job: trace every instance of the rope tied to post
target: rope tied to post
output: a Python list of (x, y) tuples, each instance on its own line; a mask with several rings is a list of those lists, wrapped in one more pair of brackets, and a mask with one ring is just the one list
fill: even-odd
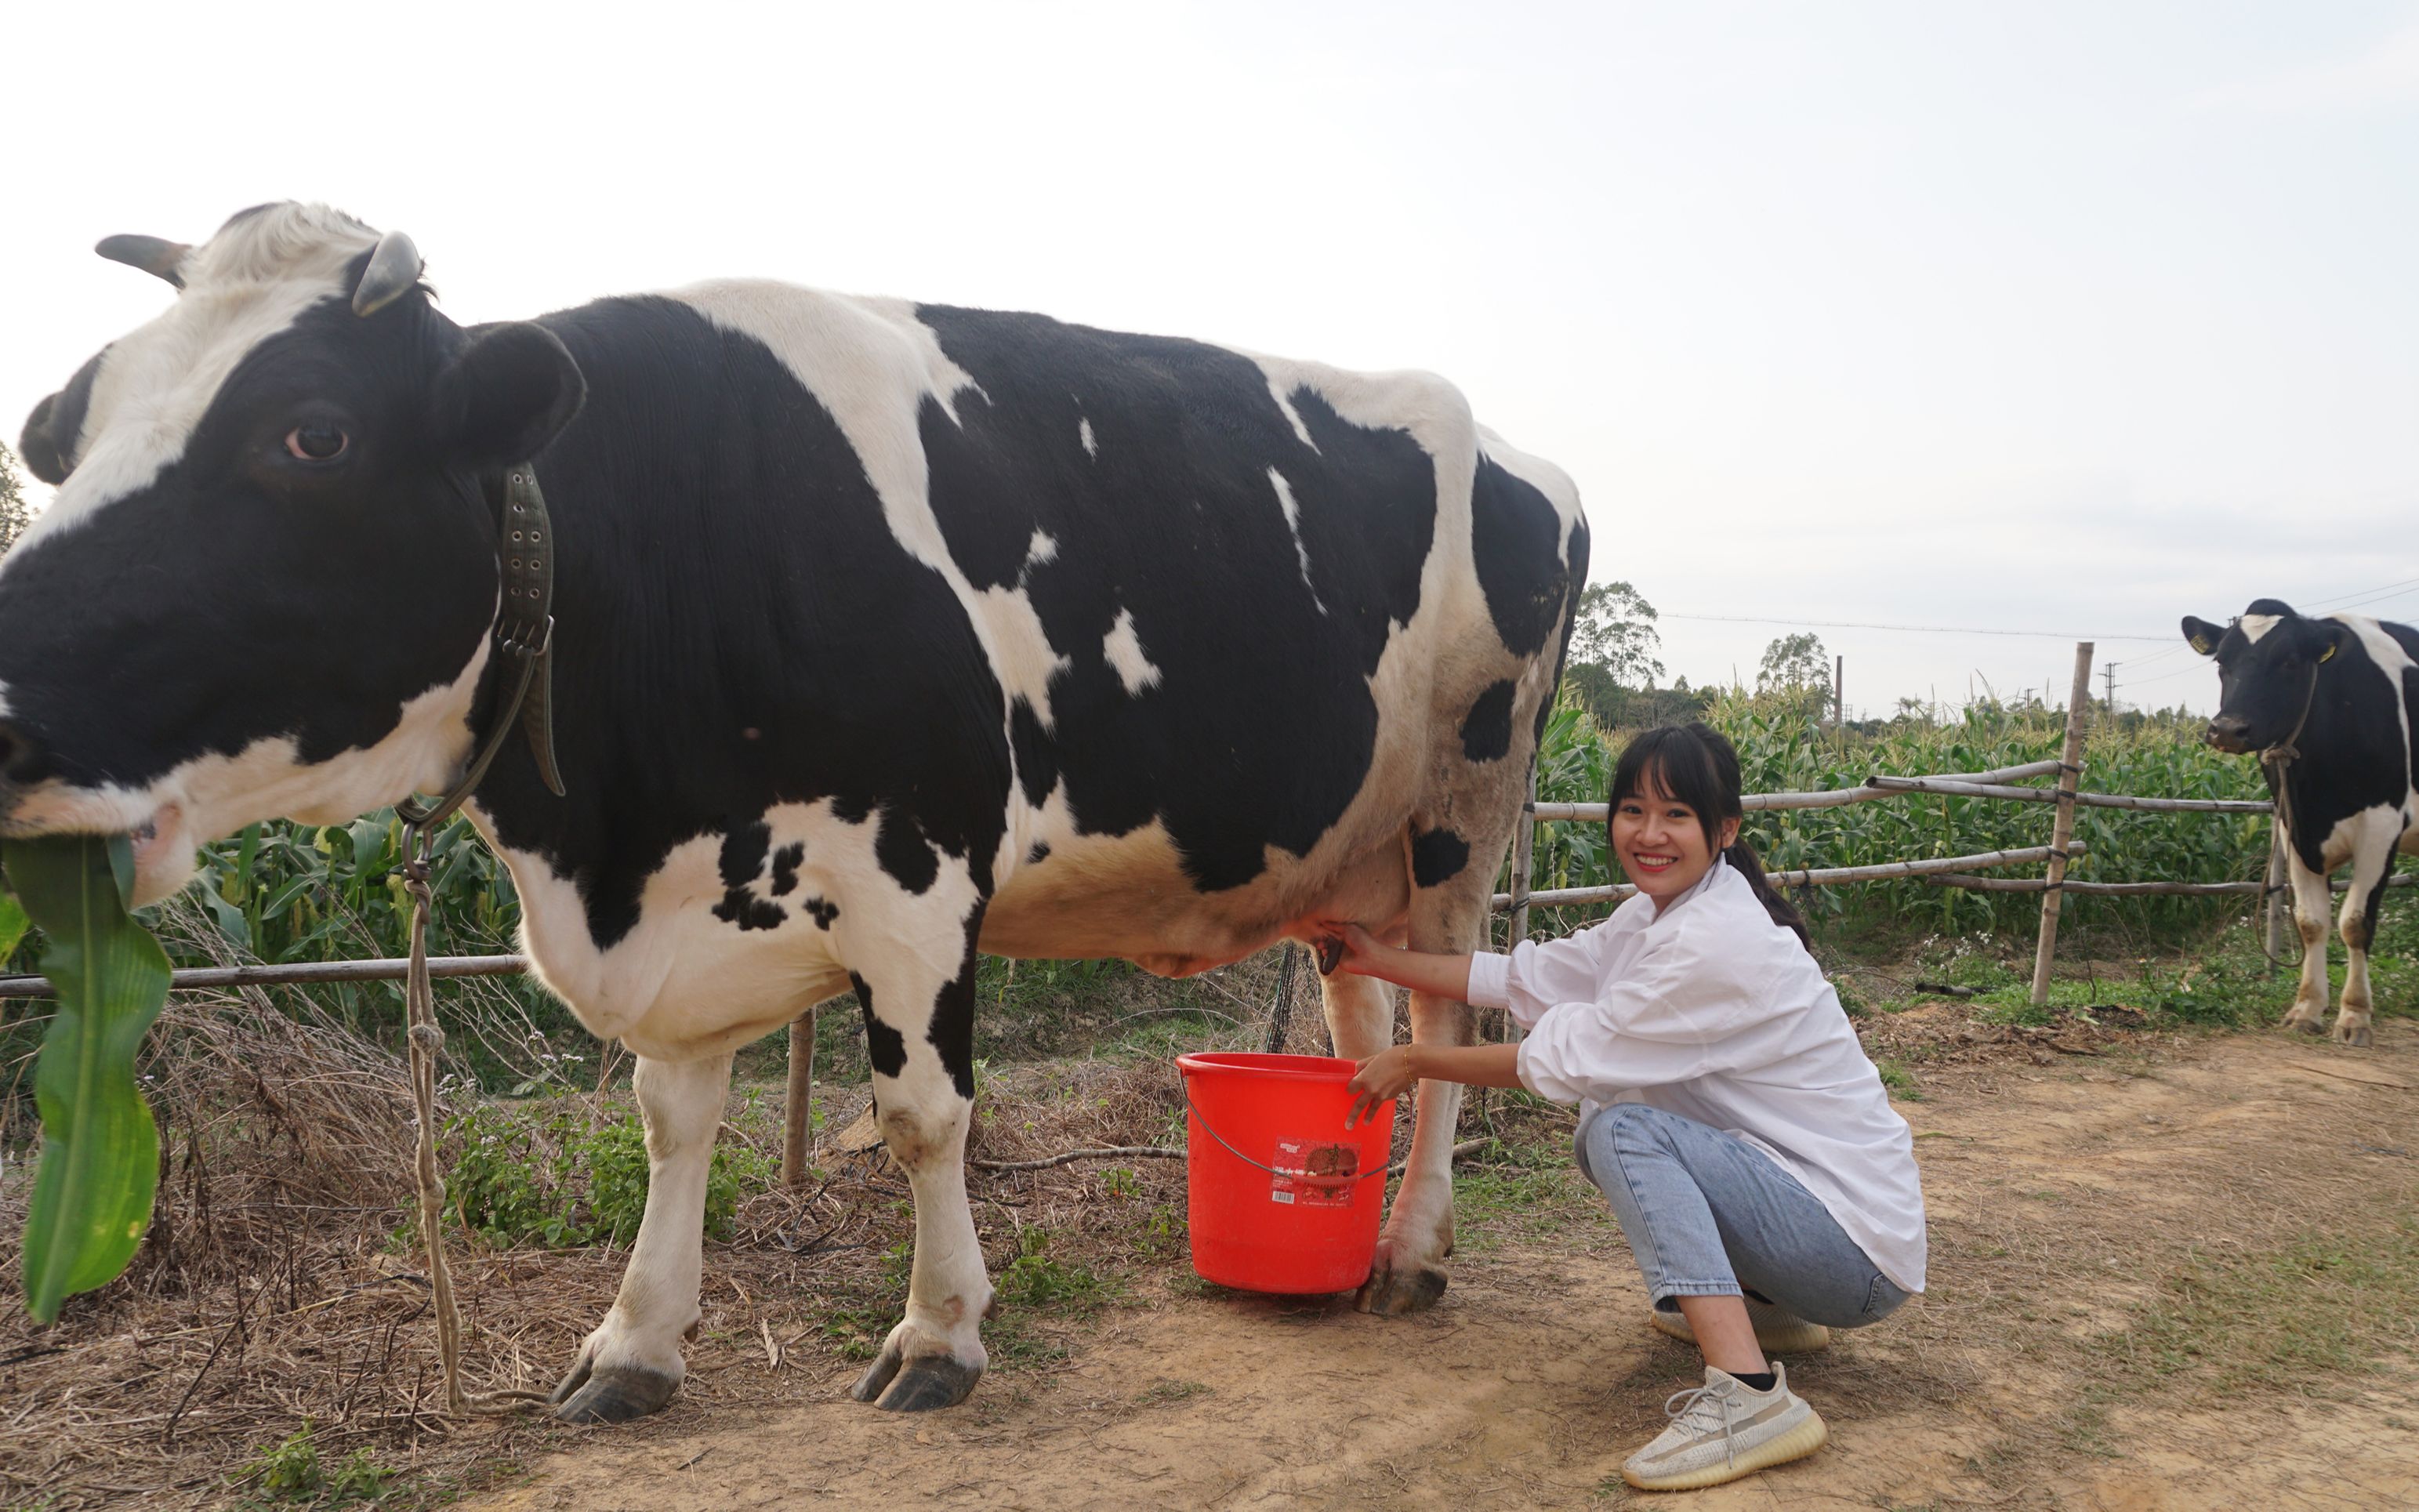
[(419, 825), (406, 825), (401, 872), (412, 903), (409, 955), (405, 992), (408, 1068), (415, 1110), (414, 1176), (421, 1233), (435, 1313), (448, 1415), (510, 1412), (547, 1398), (544, 1393), (516, 1389), (466, 1394), (460, 1377), (460, 1323), (441, 1227), (446, 1189), (437, 1152), (437, 1059), (446, 1039), (435, 1017), (426, 948), (431, 900), (429, 830)]

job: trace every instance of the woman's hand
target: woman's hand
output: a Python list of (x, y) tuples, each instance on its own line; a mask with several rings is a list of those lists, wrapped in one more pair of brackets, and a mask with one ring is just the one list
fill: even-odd
[(1324, 925), (1317, 943), (1320, 969), (1324, 975), (1343, 974), (1373, 978), (1440, 997), (1466, 1000), (1469, 993), (1470, 956), (1425, 953), (1387, 945), (1359, 924), (1339, 920)]
[(1338, 971), (1356, 976), (1384, 976), (1378, 964), (1389, 949), (1357, 923), (1342, 922), (1336, 931), (1324, 936), (1318, 944), (1322, 974), (1333, 975)]
[(1375, 1117), (1379, 1106), (1399, 1097), (1420, 1078), (1413, 1060), (1419, 1047), (1410, 1044), (1394, 1045), (1360, 1062), (1348, 1088), (1355, 1097), (1345, 1122), (1348, 1129)]

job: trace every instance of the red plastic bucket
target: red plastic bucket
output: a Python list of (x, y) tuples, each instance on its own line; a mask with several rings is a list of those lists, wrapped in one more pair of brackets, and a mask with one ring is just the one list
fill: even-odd
[(1333, 1057), (1217, 1052), (1178, 1057), (1188, 1098), (1188, 1207), (1192, 1260), (1202, 1278), (1229, 1288), (1285, 1294), (1330, 1293), (1357, 1288), (1368, 1277), (1380, 1224), (1395, 1104), (1382, 1103), (1375, 1119), (1347, 1131), (1354, 1061)]

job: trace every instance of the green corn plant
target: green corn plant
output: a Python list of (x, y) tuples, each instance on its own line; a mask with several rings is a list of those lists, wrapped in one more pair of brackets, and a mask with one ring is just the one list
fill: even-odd
[[(1733, 691), (1713, 698), (1703, 717), (1736, 745), (1748, 792), (1816, 791), (1857, 785), (1872, 773), (1904, 775), (1991, 769), (2057, 757), (2065, 736), (2062, 710), (1981, 702), (1949, 719), (1875, 721), (1843, 731), (1823, 727), (1786, 702)], [(1743, 830), (1769, 868), (1841, 867), (2046, 844), (2053, 814), (2050, 806), (1937, 795), (1912, 796), (1829, 809), (1751, 812)], [(2091, 853), (2078, 874), (2125, 880), (2255, 880), (2264, 875), (2269, 821), (2260, 814), (2163, 814), (2081, 808), (2074, 831)], [(2198, 742), (2197, 721), (2128, 715), (2118, 728), (2095, 723), (2087, 742), (2084, 784), (2098, 791), (2176, 797), (2263, 798), (2256, 763), (2213, 752)], [(1835, 914), (1869, 908), (1947, 933), (2026, 930), (2038, 914), (2038, 895), (1977, 893), (1905, 882), (1808, 890), (1803, 903), (1817, 913)], [(1601, 731), (1578, 707), (1566, 702), (1550, 717), (1539, 752), (1539, 797), (1548, 801), (1602, 802), (1614, 757), (1629, 733)], [(2077, 897), (2066, 900), (2066, 918), (2076, 927), (2113, 925), (2148, 935), (2171, 936), (2203, 925), (2242, 903), (2229, 899)], [(1622, 880), (1595, 824), (1538, 825), (1532, 888), (1598, 886)], [(1586, 922), (1574, 912), (1562, 927)]]
[(0, 861), (18, 898), (17, 929), (29, 918), (45, 934), (40, 966), (57, 992), (57, 1007), (36, 1064), (36, 1096), (44, 1133), (42, 1151), (23, 1237), (22, 1274), (29, 1311), (39, 1323), (54, 1321), (66, 1295), (96, 1289), (123, 1273), (148, 1226), (157, 1177), (159, 1144), (156, 1124), (136, 1083), (134, 1066), (143, 1039), (164, 1003), (171, 974), (166, 954), (126, 907), (133, 864), (126, 837), (62, 836), (0, 845)]

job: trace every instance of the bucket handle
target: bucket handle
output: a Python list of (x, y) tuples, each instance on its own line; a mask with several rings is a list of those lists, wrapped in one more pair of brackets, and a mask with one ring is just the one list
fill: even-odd
[(1314, 1187), (1339, 1188), (1351, 1186), (1373, 1176), (1383, 1176), (1390, 1168), (1390, 1163), (1384, 1161), (1349, 1176), (1344, 1176), (1287, 1169), (1264, 1164), (1246, 1155), (1218, 1134), (1192, 1099), (1189, 1077), (1181, 1083), (1187, 1110), (1217, 1144), (1246, 1165), (1278, 1177)]

